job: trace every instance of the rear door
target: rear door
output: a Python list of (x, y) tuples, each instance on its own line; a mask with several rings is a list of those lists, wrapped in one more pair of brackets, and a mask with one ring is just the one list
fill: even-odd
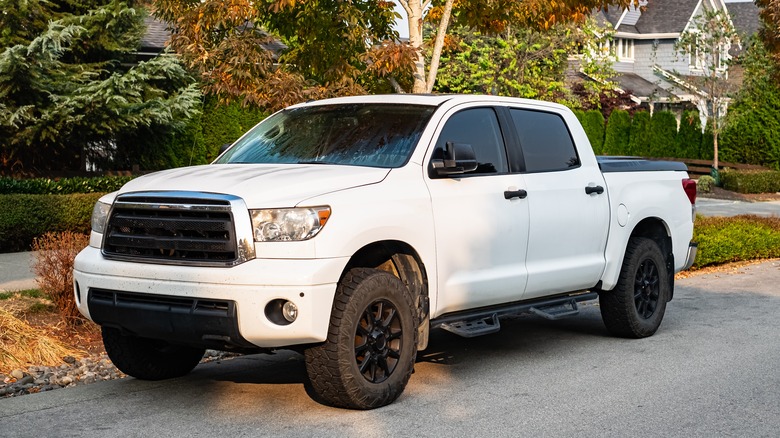
[(609, 203), (604, 179), (597, 165), (583, 165), (566, 124), (558, 113), (519, 108), (509, 110), (523, 156), (523, 176), (528, 193), (529, 223), (529, 236), (526, 259), (528, 281), (523, 299), (530, 299), (553, 294), (590, 288), (597, 284), (605, 265), (604, 253), (606, 244), (609, 220)]
[[(528, 203), (519, 196), (513, 196), (525, 188), (522, 174), (510, 174), (505, 143), (505, 135), (499, 124), (496, 110), (488, 106), (472, 106), (455, 107), (446, 115), (436, 132), (434, 148), (428, 155), (428, 173), (425, 178), (432, 201), (435, 225), (438, 292), (434, 317), (445, 313), (521, 299), (526, 283), (525, 257), (528, 234)], [(435, 175), (429, 160), (442, 152), (446, 142), (465, 143), (473, 147), (479, 166), (475, 171), (461, 175), (442, 177)]]

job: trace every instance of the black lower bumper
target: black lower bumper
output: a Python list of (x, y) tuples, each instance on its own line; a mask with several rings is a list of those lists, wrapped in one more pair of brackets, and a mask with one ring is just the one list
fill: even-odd
[(138, 337), (163, 340), (175, 344), (222, 350), (243, 351), (256, 351), (261, 349), (250, 343), (240, 335), (235, 301), (230, 301), (143, 294), (92, 288), (88, 292), (87, 303), (92, 320), (100, 325), (117, 328), (126, 334)]

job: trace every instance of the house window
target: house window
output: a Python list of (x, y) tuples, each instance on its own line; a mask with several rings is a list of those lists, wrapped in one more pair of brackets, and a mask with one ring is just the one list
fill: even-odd
[(700, 35), (697, 33), (695, 33), (695, 37), (691, 45), (689, 52), (689, 63), (690, 69), (701, 70), (704, 68), (705, 64), (705, 52), (702, 48), (702, 43)]
[(616, 43), (617, 43), (618, 56), (620, 60), (634, 60), (634, 41), (629, 39), (619, 38)]

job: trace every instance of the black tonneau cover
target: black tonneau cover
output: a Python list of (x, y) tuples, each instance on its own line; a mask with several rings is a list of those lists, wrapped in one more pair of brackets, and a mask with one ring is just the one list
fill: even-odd
[(614, 156), (597, 156), (597, 161), (601, 170), (603, 173), (612, 172), (634, 172), (657, 171), (687, 171), (688, 169), (684, 163), (672, 161), (654, 161), (636, 157)]

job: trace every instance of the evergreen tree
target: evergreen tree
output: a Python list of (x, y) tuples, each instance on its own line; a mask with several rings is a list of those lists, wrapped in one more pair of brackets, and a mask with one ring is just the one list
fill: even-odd
[(744, 57), (745, 77), (744, 86), (730, 106), (722, 143), (724, 160), (745, 163), (765, 165), (780, 170), (780, 86), (774, 78), (780, 77), (780, 67), (771, 62), (770, 55), (764, 47), (761, 40), (752, 41)]
[(694, 110), (685, 110), (682, 114), (677, 139), (677, 152), (676, 156), (680, 158), (684, 158), (705, 159), (701, 155), (702, 133), (700, 116), (698, 111)]
[(649, 157), (650, 155), (650, 125), (651, 117), (648, 111), (638, 111), (633, 115), (630, 133), (629, 148), (629, 155)]
[(649, 153), (651, 157), (675, 157), (677, 141), (677, 122), (674, 114), (668, 111), (658, 111), (653, 114), (650, 125)]
[(604, 141), (605, 129), (605, 123), (604, 118), (600, 111), (596, 110), (590, 110), (585, 113), (582, 124), (585, 131), (590, 141), (593, 151), (598, 155), (602, 153)]
[[(135, 65), (133, 55), (143, 32), (143, 11), (118, 0), (102, 3), (98, 1), (11, 1), (15, 6), (4, 10), (3, 23), (11, 23), (2, 33), (0, 54), (0, 173), (45, 173), (53, 171), (85, 169), (86, 164), (104, 161), (117, 153), (117, 138), (142, 128), (158, 136), (170, 136), (171, 130), (185, 126), (188, 118), (196, 113), (200, 95), (197, 87), (175, 57), (166, 55)], [(27, 18), (17, 13), (25, 8), (37, 10), (38, 18)], [(143, 138), (153, 143), (154, 138)]]
[(616, 156), (628, 154), (629, 146), (631, 123), (630, 115), (627, 111), (620, 109), (612, 110), (607, 124), (605, 141), (603, 151), (604, 155), (612, 155)]

